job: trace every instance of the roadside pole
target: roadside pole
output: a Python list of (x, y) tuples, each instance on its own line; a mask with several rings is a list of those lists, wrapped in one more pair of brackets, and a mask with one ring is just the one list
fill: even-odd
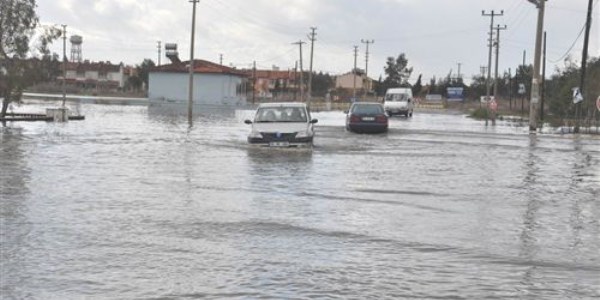
[(537, 130), (538, 105), (540, 98), (540, 92), (541, 78), (540, 73), (542, 42), (544, 23), (545, 4), (546, 0), (528, 0), (537, 5), (538, 11), (537, 30), (536, 35), (535, 50), (533, 72), (531, 94), (529, 117), (529, 129), (530, 133), (535, 133)]
[[(500, 47), (500, 31), (502, 30), (506, 30), (508, 26), (504, 25), (502, 28), (500, 25), (497, 25), (496, 30), (496, 50), (495, 65), (494, 86), (494, 101), (498, 102), (499, 101), (498, 92), (498, 75)], [(492, 117), (492, 124), (495, 125), (496, 117), (496, 110), (492, 109), (491, 113)]]
[(353, 76), (353, 97), (352, 102), (356, 101), (356, 76), (357, 60), (358, 50), (358, 46), (354, 46), (354, 67), (352, 72)]
[(486, 107), (487, 111), (486, 118), (486, 127), (488, 124), (488, 115), (492, 114), (489, 106), (491, 99), (491, 74), (493, 46), (494, 24), (494, 16), (503, 16), (503, 9), (499, 14), (492, 10), (489, 14), (482, 10), (482, 16), (491, 17), (489, 34), (488, 43), (489, 50), (488, 59), (487, 78), (486, 83)]
[(317, 36), (315, 32), (317, 28), (315, 27), (311, 27), (311, 32), (308, 37), (311, 42), (311, 50), (310, 57), (309, 72), (308, 87), (307, 102), (307, 106), (310, 107), (310, 105), (312, 98), (312, 79), (313, 65), (314, 47), (314, 43), (316, 40), (315, 36)]
[(191, 41), (190, 59), (189, 68), (189, 83), (188, 106), (188, 122), (190, 129), (193, 125), (193, 96), (194, 74), (194, 54), (195, 32), (196, 6), (196, 5), (201, 0), (190, 0), (193, 4), (192, 18)]
[(575, 133), (579, 133), (580, 123), (581, 114), (586, 102), (585, 99), (585, 81), (588, 55), (589, 35), (591, 27), (592, 16), (593, 4), (594, 0), (589, 0), (588, 7), (587, 17), (586, 22), (586, 29), (584, 41), (584, 46), (582, 56), (581, 76), (580, 83), (580, 90), (584, 100), (576, 104), (576, 124), (574, 129)]
[[(370, 52), (369, 51), (369, 45), (374, 43), (374, 40), (367, 40), (361, 39), (361, 43), (362, 43), (366, 44), (365, 61), (365, 75), (367, 82), (369, 79), (368, 72), (369, 56)], [(363, 81), (364, 97), (365, 99), (367, 95), (367, 86)]]
[(64, 108), (66, 101), (66, 65), (67, 61), (66, 54), (66, 37), (67, 33), (66, 29), (67, 25), (62, 24), (63, 29), (63, 33), (62, 31), (63, 37), (63, 61), (62, 66), (63, 70), (62, 91), (63, 92), (62, 105)]
[(542, 76), (541, 97), (541, 101), (540, 116), (541, 126), (543, 126), (544, 118), (544, 106), (545, 102), (546, 80), (546, 62), (547, 58), (546, 54), (547, 46), (547, 32), (544, 31), (543, 42), (543, 51), (542, 72)]
[(299, 45), (300, 59), (299, 64), (300, 62), (300, 82), (299, 86), (300, 90), (300, 102), (304, 102), (304, 91), (303, 87), (304, 83), (303, 84), (304, 79), (303, 72), (303, 64), (302, 45), (306, 43), (301, 40), (299, 41), (291, 44), (294, 44)]

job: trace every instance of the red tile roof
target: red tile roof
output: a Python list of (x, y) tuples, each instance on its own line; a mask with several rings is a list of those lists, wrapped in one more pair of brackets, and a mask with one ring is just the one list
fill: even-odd
[[(242, 71), (232, 68), (214, 63), (204, 60), (194, 60), (194, 73), (219, 74), (228, 74), (232, 75), (245, 76), (245, 75)], [(168, 64), (155, 67), (150, 71), (152, 72), (180, 73), (189, 73), (189, 61), (184, 61), (186, 62)]]

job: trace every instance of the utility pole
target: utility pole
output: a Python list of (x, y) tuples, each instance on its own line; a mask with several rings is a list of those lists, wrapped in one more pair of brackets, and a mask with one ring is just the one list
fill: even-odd
[(484, 77), (486, 72), (487, 72), (487, 67), (485, 66), (480, 66), (480, 68), (481, 76)]
[[(492, 10), (491, 13), (487, 13), (484, 11), (482, 11), (482, 16), (490, 17), (491, 21), (490, 22), (490, 28), (488, 42), (489, 51), (488, 60), (487, 78), (486, 87), (487, 87), (486, 91), (486, 98), (487, 102), (491, 100), (491, 78), (492, 56), (493, 43), (494, 25), (494, 18), (497, 16), (503, 16), (503, 9), (499, 14)], [(488, 111), (489, 114), (489, 102), (487, 103)], [(488, 121), (486, 116), (486, 126)]]
[(223, 54), (219, 54), (219, 60), (221, 67), (223, 64)]
[[(523, 79), (523, 84), (525, 84), (525, 79), (526, 79), (525, 75), (526, 67), (525, 68), (526, 60), (526, 50), (524, 50), (523, 53), (522, 72), (522, 77), (523, 75), (522, 81)], [(525, 115), (524, 114), (524, 104), (525, 94), (524, 94), (522, 95), (521, 96), (521, 116)]]
[[(294, 75), (294, 80), (297, 84), (298, 80), (298, 74), (297, 76), (298, 70), (298, 61), (295, 62)], [(298, 90), (297, 87), (294, 91), (294, 101), (297, 101), (297, 94)]]
[(500, 30), (506, 30), (508, 26), (504, 25), (504, 26), (497, 25), (496, 30), (496, 44), (495, 42), (496, 50), (495, 73), (494, 86), (494, 95), (497, 99), (498, 97), (498, 79), (499, 59), (500, 39)]
[(353, 76), (353, 102), (356, 101), (356, 76), (357, 62), (358, 50), (358, 46), (354, 46), (354, 67), (352, 72)]
[(461, 74), (461, 69), (462, 63), (458, 62), (457, 65), (458, 69), (457, 69), (458, 71), (457, 76), (457, 80), (458, 80), (462, 77)]
[(62, 25), (63, 30), (62, 35), (63, 33), (63, 66), (62, 64), (63, 70), (62, 91), (63, 93), (62, 106), (65, 107), (66, 101), (66, 65), (67, 61), (66, 52), (66, 37), (67, 33), (66, 29), (67, 25)]
[(157, 66), (160, 66), (161, 64), (161, 41), (157, 41), (158, 58), (157, 62)]
[(189, 84), (188, 107), (188, 121), (190, 129), (193, 125), (193, 96), (194, 74), (194, 52), (195, 34), (196, 12), (196, 5), (201, 0), (189, 0), (193, 5), (192, 18), (191, 41), (190, 59), (189, 66)]
[(544, 31), (543, 40), (543, 54), (542, 75), (542, 83), (541, 100), (540, 119), (543, 125), (544, 117), (544, 110), (545, 96), (546, 84), (545, 86), (546, 80), (546, 74), (547, 46), (547, 33), (548, 32)]
[(300, 102), (303, 102), (304, 100), (303, 78), (303, 60), (302, 49), (302, 45), (306, 43), (300, 40), (300, 41), (291, 44), (295, 44), (299, 45), (300, 59)]
[(255, 104), (256, 92), (256, 84), (257, 80), (256, 75), (256, 61), (253, 61), (253, 84), (252, 99), (252, 103)]
[[(367, 40), (361, 39), (361, 43), (362, 43), (366, 44), (365, 61), (365, 73), (367, 82), (369, 80), (368, 73), (369, 53), (370, 55), (369, 49), (369, 45), (374, 43), (374, 40)], [(366, 85), (363, 85), (365, 98), (367, 94), (367, 90)]]
[(585, 81), (588, 55), (589, 37), (592, 19), (593, 4), (593, 0), (589, 0), (588, 7), (587, 17), (586, 22), (586, 29), (584, 41), (584, 46), (582, 56), (581, 76), (580, 83), (580, 88), (581, 94), (584, 98), (584, 100), (576, 104), (576, 118), (575, 133), (579, 133), (581, 110), (582, 112), (582, 107), (586, 103), (585, 98)]
[(537, 115), (538, 111), (537, 106), (540, 99), (540, 90), (541, 78), (540, 73), (542, 42), (544, 22), (545, 4), (546, 0), (527, 0), (530, 2), (535, 4), (538, 9), (538, 15), (536, 37), (534, 60), (532, 81), (531, 94), (529, 118), (529, 127), (530, 133), (535, 133), (537, 130)]
[(313, 61), (314, 47), (314, 43), (316, 40), (316, 27), (311, 27), (311, 32), (308, 37), (308, 38), (311, 42), (311, 52), (310, 57), (309, 74), (308, 87), (307, 104), (310, 108), (310, 104), (312, 99), (312, 85)]
[(513, 92), (512, 81), (512, 71), (510, 67), (509, 70), (509, 109), (512, 113)]

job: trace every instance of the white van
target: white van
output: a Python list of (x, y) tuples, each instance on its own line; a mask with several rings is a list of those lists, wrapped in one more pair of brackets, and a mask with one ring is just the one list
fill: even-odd
[(413, 114), (414, 104), (413, 96), (411, 88), (391, 88), (387, 90), (384, 99), (384, 107), (386, 112), (388, 116), (391, 116), (401, 114), (411, 118)]

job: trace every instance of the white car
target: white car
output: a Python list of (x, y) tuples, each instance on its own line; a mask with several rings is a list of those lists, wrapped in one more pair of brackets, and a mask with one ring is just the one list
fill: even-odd
[(314, 135), (314, 124), (319, 121), (316, 119), (311, 119), (310, 113), (305, 103), (264, 103), (260, 104), (255, 114), (254, 120), (245, 120), (245, 123), (253, 126), (247, 140), (250, 144), (263, 146), (276, 147), (308, 147), (312, 146)]

